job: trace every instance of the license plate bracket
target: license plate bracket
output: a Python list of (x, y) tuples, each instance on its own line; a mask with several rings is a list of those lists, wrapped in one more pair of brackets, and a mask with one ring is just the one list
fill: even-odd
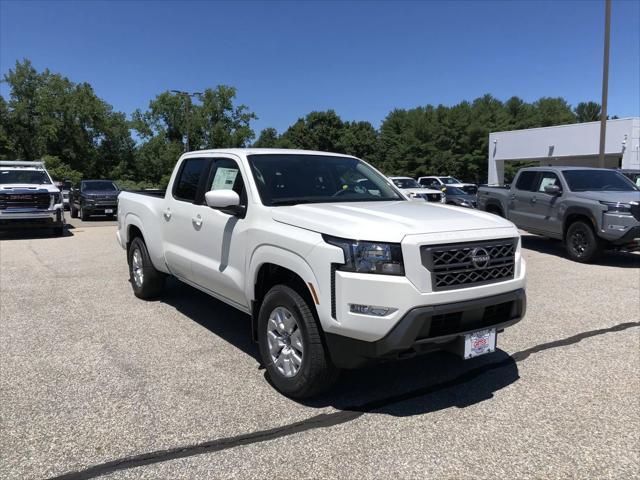
[(464, 344), (463, 359), (469, 359), (495, 351), (496, 345), (496, 328), (481, 330), (464, 335)]

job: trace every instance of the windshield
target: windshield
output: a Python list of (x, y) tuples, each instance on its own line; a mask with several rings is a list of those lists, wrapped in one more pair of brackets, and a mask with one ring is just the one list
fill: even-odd
[(563, 173), (568, 184), (570, 190), (575, 192), (594, 191), (632, 191), (637, 190), (633, 183), (621, 174), (610, 170), (564, 170)]
[(333, 156), (285, 154), (260, 154), (247, 156), (263, 203), (268, 206), (291, 205), (302, 203), (320, 203), (404, 200), (390, 185), (388, 180), (363, 162), (354, 158)]
[(453, 177), (439, 177), (440, 181), (444, 184), (457, 184), (462, 183), (457, 179)]
[(408, 179), (402, 178), (394, 178), (392, 180), (396, 187), (403, 189), (414, 188), (422, 188), (422, 187), (416, 180), (407, 178)]
[(445, 186), (446, 191), (445, 192), (446, 195), (466, 195), (466, 192), (456, 187), (447, 186), (446, 188)]
[(81, 183), (81, 187), (83, 192), (90, 191), (117, 191), (118, 189), (114, 183), (110, 181), (86, 181)]
[(51, 180), (45, 172), (41, 170), (19, 170), (0, 170), (0, 184), (51, 184)]

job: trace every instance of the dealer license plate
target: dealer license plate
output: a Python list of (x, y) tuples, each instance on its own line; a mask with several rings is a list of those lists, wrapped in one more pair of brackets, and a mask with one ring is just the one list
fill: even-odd
[(107, 214), (111, 214), (113, 213), (113, 209), (105, 209), (105, 213)]
[(464, 348), (464, 359), (468, 359), (472, 358), (495, 351), (496, 341), (496, 329), (488, 329), (484, 330), (478, 331), (465, 335)]

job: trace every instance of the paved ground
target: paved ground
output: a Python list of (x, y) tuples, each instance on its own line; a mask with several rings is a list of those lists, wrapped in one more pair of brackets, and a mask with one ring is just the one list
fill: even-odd
[(334, 392), (313, 402), (297, 403), (277, 394), (266, 381), (256, 359), (256, 349), (249, 341), (249, 318), (187, 286), (172, 282), (163, 300), (148, 303), (134, 298), (129, 285), (124, 254), (116, 244), (114, 222), (76, 221), (66, 237), (0, 236), (0, 479), (63, 478), (251, 478), (631, 478), (640, 476), (640, 256), (610, 254), (601, 265), (580, 265), (564, 259), (561, 244), (530, 235), (523, 240), (529, 272), (527, 319), (498, 337), (500, 352), (467, 362), (442, 354), (346, 373)]

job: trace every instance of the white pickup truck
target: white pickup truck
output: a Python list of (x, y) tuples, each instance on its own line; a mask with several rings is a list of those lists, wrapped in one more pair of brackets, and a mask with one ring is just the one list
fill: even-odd
[(118, 241), (127, 254), (133, 293), (143, 299), (160, 296), (166, 275), (171, 275), (252, 316), (252, 335), (259, 344), (260, 357), (274, 386), (283, 393), (294, 398), (309, 397), (330, 387), (341, 368), (354, 368), (373, 361), (403, 358), (435, 350), (451, 350), (468, 359), (495, 350), (496, 334), (523, 318), (525, 311), (525, 268), (518, 231), (510, 221), (488, 213), (425, 202), (409, 202), (386, 177), (365, 162), (353, 157), (322, 152), (261, 149), (233, 149), (188, 152), (179, 159), (165, 194), (122, 192), (118, 207)]

